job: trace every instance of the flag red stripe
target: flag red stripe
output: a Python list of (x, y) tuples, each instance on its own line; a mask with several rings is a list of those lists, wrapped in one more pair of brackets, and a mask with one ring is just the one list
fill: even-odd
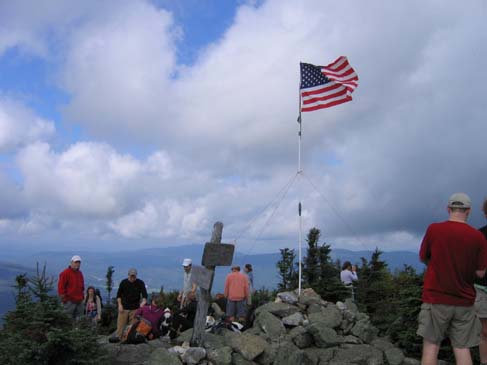
[(322, 102), (323, 101), (335, 98), (339, 96), (347, 95), (347, 91), (346, 88), (342, 87), (336, 92), (331, 94), (310, 98), (304, 99), (303, 97), (303, 105)]
[(328, 103), (321, 104), (317, 104), (313, 106), (307, 107), (302, 107), (301, 110), (303, 112), (308, 112), (316, 110), (330, 107), (344, 103), (348, 102), (352, 100), (352, 96), (346, 96), (348, 97), (342, 99), (333, 101)]
[(312, 95), (325, 93), (330, 91), (341, 87), (341, 85), (333, 82), (331, 82), (327, 84), (324, 85), (327, 85), (313, 90), (304, 91), (304, 88), (303, 90), (301, 93), (301, 94), (303, 97), (312, 96)]

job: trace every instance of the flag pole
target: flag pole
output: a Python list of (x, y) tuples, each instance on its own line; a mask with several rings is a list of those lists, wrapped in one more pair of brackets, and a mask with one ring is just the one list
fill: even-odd
[[(299, 227), (298, 253), (298, 296), (302, 295), (301, 294), (302, 276), (302, 218), (301, 214), (302, 208), (301, 202), (300, 200), (298, 205)], [(298, 107), (299, 112), (297, 121), (299, 125), (298, 140), (298, 172), (297, 170), (298, 178), (302, 174), (301, 161), (301, 152), (302, 146), (301, 142), (302, 132), (301, 104), (301, 92), (299, 87), (298, 91), (299, 97), (299, 109)]]

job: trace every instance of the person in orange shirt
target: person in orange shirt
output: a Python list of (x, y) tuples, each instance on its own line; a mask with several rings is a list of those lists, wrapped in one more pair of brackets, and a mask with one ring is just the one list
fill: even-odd
[(240, 272), (240, 266), (234, 265), (231, 269), (231, 273), (227, 275), (225, 282), (224, 295), (227, 300), (226, 309), (226, 314), (229, 321), (234, 321), (236, 316), (240, 322), (245, 321), (246, 315), (246, 304), (250, 297), (248, 277), (244, 274)]

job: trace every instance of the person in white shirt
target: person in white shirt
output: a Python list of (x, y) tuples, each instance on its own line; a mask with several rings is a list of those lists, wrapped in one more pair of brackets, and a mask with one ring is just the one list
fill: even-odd
[(356, 266), (351, 264), (348, 260), (342, 265), (342, 270), (340, 274), (340, 278), (343, 284), (346, 285), (351, 285), (353, 282), (358, 280), (358, 278), (356, 270)]

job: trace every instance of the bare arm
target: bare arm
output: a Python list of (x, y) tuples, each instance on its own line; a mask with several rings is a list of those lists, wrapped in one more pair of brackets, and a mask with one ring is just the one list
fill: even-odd
[(483, 278), (485, 276), (486, 272), (485, 268), (484, 270), (476, 270), (476, 274), (479, 278)]

